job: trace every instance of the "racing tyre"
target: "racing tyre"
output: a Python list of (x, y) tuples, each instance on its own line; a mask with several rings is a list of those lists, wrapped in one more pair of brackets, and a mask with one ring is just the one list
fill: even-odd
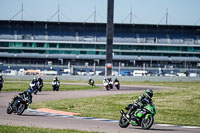
[(129, 121), (122, 116), (121, 117), (119, 121), (119, 126), (122, 128), (127, 128), (129, 125), (130, 124)]
[(7, 108), (7, 114), (11, 114), (13, 111), (13, 110), (10, 103), (9, 104)]
[(110, 90), (108, 86), (105, 87), (108, 92)]
[(26, 107), (26, 105), (21, 103), (20, 104), (17, 111), (17, 115), (21, 115), (24, 111)]
[(149, 115), (148, 119), (145, 119), (145, 115), (143, 118), (141, 122), (141, 127), (146, 130), (150, 128), (152, 125), (154, 121), (154, 119), (153, 115)]
[(120, 90), (120, 87), (118, 86), (116, 86), (117, 90)]

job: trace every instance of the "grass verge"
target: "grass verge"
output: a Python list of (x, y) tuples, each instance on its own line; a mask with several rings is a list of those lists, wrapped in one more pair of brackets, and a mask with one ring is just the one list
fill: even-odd
[(3, 133), (99, 133), (97, 132), (93, 132), (81, 131), (77, 130), (65, 129), (58, 129), (42, 128), (29, 127), (19, 126), (14, 126), (0, 125), (0, 132)]
[[(179, 89), (161, 90), (154, 91), (154, 95), (153, 100), (156, 107), (157, 113), (155, 116), (155, 123), (159, 123), (172, 124), (181, 125), (200, 126), (200, 116), (199, 112), (200, 108), (200, 82), (177, 82), (173, 83), (166, 83), (166, 85), (163, 83), (158, 83), (164, 86), (175, 87)], [(136, 100), (141, 93), (135, 93), (131, 94), (116, 95), (108, 96), (103, 96), (86, 98), (70, 99), (65, 99), (57, 101), (46, 102), (42, 103), (33, 103), (30, 108), (41, 108), (45, 107), (57, 110), (68, 111), (72, 112), (81, 113), (81, 116), (112, 119), (118, 120), (120, 116), (119, 110), (123, 108), (128, 104)], [(153, 84), (157, 86), (159, 84)]]
[[(30, 81), (27, 81), (27, 83), (19, 82), (6, 82), (2, 85), (4, 85), (2, 91), (26, 91), (29, 86)], [(77, 90), (85, 90), (94, 89), (98, 89), (101, 88), (96, 86), (94, 87), (87, 85), (76, 85), (62, 84), (62, 81), (59, 89), (61, 91)], [(53, 89), (52, 90), (52, 85), (50, 84), (44, 84), (44, 86), (42, 90), (45, 91), (52, 91)]]

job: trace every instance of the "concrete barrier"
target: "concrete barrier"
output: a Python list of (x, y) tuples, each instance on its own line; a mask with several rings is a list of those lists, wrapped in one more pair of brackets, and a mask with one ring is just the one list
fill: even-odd
[[(154, 81), (167, 82), (171, 81), (174, 82), (183, 81), (187, 82), (196, 81), (200, 81), (200, 77), (170, 77), (154, 76), (141, 76), (136, 77), (132, 76), (121, 76), (117, 78), (121, 81)], [(81, 81), (88, 81), (89, 77), (90, 77), (96, 81), (103, 81), (104, 77), (105, 76), (57, 76), (59, 80), (64, 80)], [(4, 75), (3, 77), (5, 81), (7, 79), (12, 80), (32, 80), (34, 76), (34, 75), (12, 76)], [(53, 80), (55, 76), (40, 76), (45, 80)], [(116, 78), (115, 76), (109, 76), (114, 80)]]

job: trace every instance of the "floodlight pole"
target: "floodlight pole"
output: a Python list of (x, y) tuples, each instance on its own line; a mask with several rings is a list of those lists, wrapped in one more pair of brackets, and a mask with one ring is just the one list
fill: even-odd
[(105, 75), (107, 76), (111, 76), (112, 72), (113, 52), (113, 39), (114, 27), (113, 23), (114, 11), (114, 0), (108, 0), (107, 11), (107, 19), (106, 34), (107, 39), (106, 43), (107, 41), (106, 48), (106, 62), (105, 66), (106, 71)]
[(23, 22), (23, 5), (22, 3), (21, 15), (21, 19)]

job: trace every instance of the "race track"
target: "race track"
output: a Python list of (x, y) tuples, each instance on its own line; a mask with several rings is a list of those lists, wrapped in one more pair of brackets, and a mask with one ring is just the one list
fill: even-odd
[[(140, 133), (147, 132), (146, 130), (142, 130), (140, 127), (132, 126), (127, 127), (129, 128), (123, 129), (119, 127), (117, 122), (105, 121), (91, 120), (87, 119), (71, 118), (59, 116), (54, 116), (40, 113), (28, 112), (29, 111), (24, 112), (22, 116), (18, 116), (14, 114), (9, 115), (6, 113), (6, 109), (9, 101), (10, 101), (13, 96), (17, 94), (17, 92), (2, 92), (4, 93), (0, 93), (0, 125), (11, 125), (37, 127), (47, 128), (70, 129), (75, 129), (89, 131), (94, 131), (112, 133), (126, 133), (135, 132)], [(122, 89), (118, 91), (116, 90), (106, 91), (102, 89), (96, 90), (90, 90), (72, 91), (68, 91), (52, 92), (48, 91), (40, 93), (37, 95), (33, 95), (33, 102), (39, 102), (52, 100), (56, 100), (66, 98), (74, 98), (87, 97), (98, 96), (118, 94), (123, 94), (132, 93), (140, 91), (143, 92), (143, 90), (147, 88), (147, 86), (137, 86), (125, 85), (127, 86), (122, 86)], [(154, 124), (152, 127), (148, 132), (151, 133), (155, 132), (162, 133), (172, 133), (170, 132), (179, 133), (189, 132), (194, 133), (199, 133), (200, 129), (200, 128), (186, 128), (174, 126), (167, 126)], [(161, 89), (167, 89), (164, 87), (148, 87), (154, 89), (152, 90)]]

